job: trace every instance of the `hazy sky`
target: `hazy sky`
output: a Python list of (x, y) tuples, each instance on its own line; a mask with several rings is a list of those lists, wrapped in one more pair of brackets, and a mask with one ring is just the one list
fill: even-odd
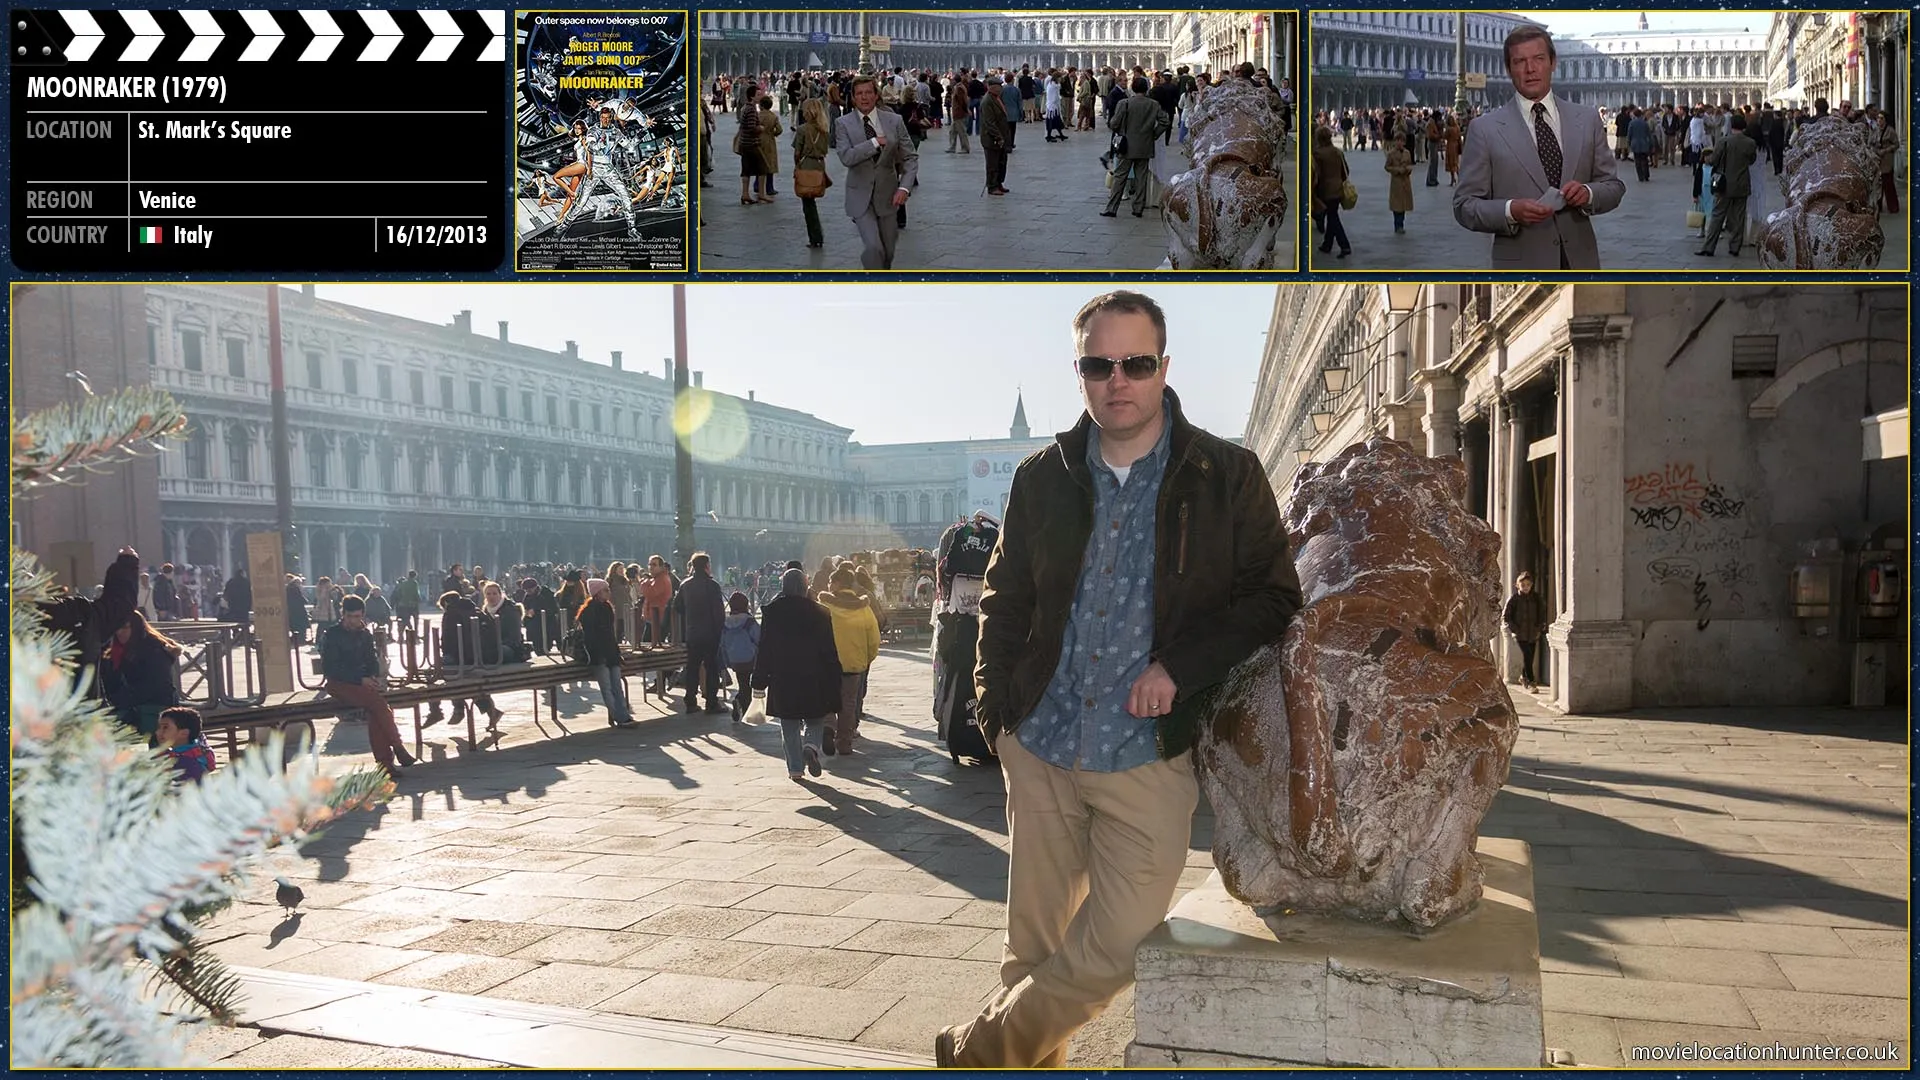
[[(1734, 11), (1679, 10), (1681, 11), (1646, 11), (1649, 30), (1710, 30), (1721, 31), (1744, 30), (1764, 34), (1771, 25), (1773, 15), (1766, 11)], [(1545, 24), (1555, 35), (1581, 35), (1604, 32), (1630, 31), (1638, 28), (1639, 11), (1600, 12), (1596, 11), (1568, 12), (1546, 10), (1521, 13)]]
[[(797, 409), (854, 430), (853, 440), (868, 444), (1006, 437), (1019, 389), (1036, 436), (1072, 426), (1081, 409), (1069, 321), (1082, 302), (1115, 286), (1099, 284), (857, 284), (821, 285), (695, 284), (688, 288), (689, 360), (707, 388)], [(555, 351), (577, 340), (582, 358), (606, 366), (611, 350), (622, 350), (625, 368), (658, 373), (673, 350), (671, 287), (663, 285), (583, 284), (317, 285), (321, 297), (447, 326), (457, 311), (471, 309), (475, 332), (493, 337), (504, 318), (514, 342)], [(1171, 386), (1179, 392), (1190, 420), (1225, 437), (1243, 435), (1275, 293), (1273, 285), (1155, 283), (1141, 286), (1168, 311)]]

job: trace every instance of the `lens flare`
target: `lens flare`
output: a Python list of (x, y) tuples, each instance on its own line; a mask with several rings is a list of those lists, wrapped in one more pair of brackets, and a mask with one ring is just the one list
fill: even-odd
[(715, 394), (700, 388), (688, 388), (677, 397), (673, 415), (674, 432), (679, 441), (697, 461), (715, 463), (733, 460), (742, 454), (750, 437), (749, 421), (743, 406), (737, 399)]

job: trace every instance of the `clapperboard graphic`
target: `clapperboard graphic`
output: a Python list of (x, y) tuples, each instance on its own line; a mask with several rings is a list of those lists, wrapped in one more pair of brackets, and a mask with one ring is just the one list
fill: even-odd
[(15, 12), (15, 67), (100, 62), (137, 63), (270, 63), (278, 61), (429, 62), (506, 61), (508, 44), (504, 12), (432, 10), (412, 11), (264, 11), (150, 11), (105, 9)]
[(4, 254), (24, 272), (135, 272), (489, 272), (505, 261), (511, 238), (503, 152), (510, 144), (511, 37), (505, 10), (141, 10), (13, 10), (6, 43), (12, 99), (9, 230)]

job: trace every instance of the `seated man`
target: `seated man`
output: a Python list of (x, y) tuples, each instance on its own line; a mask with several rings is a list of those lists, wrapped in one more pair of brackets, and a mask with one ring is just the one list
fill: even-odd
[(367, 713), (369, 739), (375, 760), (396, 781), (402, 776), (398, 767), (415, 765), (416, 759), (404, 749), (391, 708), (382, 697), (384, 666), (366, 624), (365, 602), (350, 594), (341, 601), (340, 621), (325, 636), (322, 646), (322, 668), (327, 694)]
[(196, 782), (217, 768), (213, 752), (203, 737), (200, 714), (193, 707), (175, 706), (160, 712), (155, 738), (158, 746), (176, 772), (175, 783)]

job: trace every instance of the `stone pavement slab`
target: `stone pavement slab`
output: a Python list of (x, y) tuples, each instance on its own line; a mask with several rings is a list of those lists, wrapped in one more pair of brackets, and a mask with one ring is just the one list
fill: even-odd
[[(1342, 211), (1341, 220), (1354, 249), (1347, 260), (1309, 250), (1309, 266), (1316, 271), (1487, 270), (1490, 265), (1492, 236), (1459, 227), (1452, 214), (1452, 188), (1443, 169), (1438, 187), (1425, 187), (1426, 164), (1416, 164), (1413, 180), (1414, 209), (1407, 214), (1406, 233), (1394, 234), (1382, 151), (1348, 151), (1351, 179), (1361, 198), (1353, 211)], [(1717, 258), (1696, 256), (1702, 242), (1702, 230), (1686, 228), (1686, 214), (1693, 206), (1691, 168), (1671, 166), (1652, 169), (1648, 183), (1637, 181), (1631, 161), (1619, 163), (1627, 192), (1618, 209), (1592, 218), (1604, 270), (1655, 270), (1720, 274), (1761, 269), (1751, 230), (1739, 256), (1727, 255), (1727, 236), (1720, 239)], [(1879, 269), (1904, 270), (1908, 265), (1909, 219), (1905, 213), (1881, 215), (1886, 244)], [(1779, 188), (1768, 189), (1764, 212), (1782, 210), (1785, 199)], [(1313, 245), (1324, 241), (1309, 222), (1306, 228)]]
[[(530, 693), (500, 696), (508, 715), (499, 745), (475, 750), (444, 725), (427, 732), (434, 763), (412, 770), (386, 808), (347, 816), (302, 856), (276, 854), (248, 897), (218, 917), (207, 931), (228, 961), (293, 980), (297, 971), (376, 980), (504, 975), (478, 993), (496, 1009), (573, 1007), (635, 1025), (697, 1020), (725, 1033), (806, 1022), (838, 1043), (925, 1055), (937, 1026), (966, 1019), (995, 985), (1005, 918), (1006, 840), (1000, 775), (992, 769), (955, 767), (933, 740), (925, 659), (891, 650), (874, 669), (863, 753), (832, 761), (818, 782), (787, 780), (777, 727), (664, 712), (649, 698), (636, 728), (616, 731), (596, 724), (597, 696), (561, 694), (578, 730), (565, 737), (533, 723)], [(1621, 1060), (1632, 1025), (1676, 1025), (1849, 1041), (1906, 1038), (1909, 993), (1907, 759), (1904, 715), (1844, 710), (1666, 710), (1611, 717), (1558, 716), (1518, 692), (1523, 722), (1510, 776), (1482, 831), (1527, 840), (1540, 855), (1536, 891), (1548, 1008), (1546, 1039), (1584, 1065)], [(1073, 1041), (1070, 1067), (1116, 1068), (1133, 1033), (1130, 990)], [(621, 1064), (575, 1047), (549, 1058), (537, 1032), (521, 1032), (510, 1054), (403, 1038), (396, 1049), (524, 1063)], [(320, 731), (326, 767), (341, 770), (366, 760), (364, 731), (342, 723)], [(825, 989), (850, 1011), (812, 1021), (768, 1021), (782, 1002)], [(309, 897), (298, 919), (286, 920), (270, 901), (274, 873), (299, 882)], [(1204, 878), (1213, 819), (1204, 811), (1194, 822), (1188, 873)], [(734, 1035), (678, 1043), (671, 1060), (709, 1068), (696, 1052)], [(383, 985), (378, 992), (426, 1002), (443, 992)], [(497, 871), (462, 883), (447, 867)], [(281, 1012), (324, 1006), (309, 994)]]
[[(1135, 220), (1124, 208), (1116, 218), (1099, 217), (1108, 195), (1099, 158), (1109, 144), (1105, 131), (1070, 133), (1067, 142), (1046, 144), (1041, 124), (1019, 124), (1008, 166), (1007, 197), (985, 195), (985, 153), (975, 144), (972, 154), (946, 154), (947, 129), (935, 129), (919, 149), (919, 185), (908, 205), (909, 223), (896, 249), (895, 270), (1107, 271), (1156, 269), (1167, 256), (1166, 224), (1156, 208)], [(791, 120), (784, 116), (776, 201), (748, 206), (739, 202), (739, 158), (729, 151), (737, 124), (731, 114), (716, 117), (712, 186), (699, 191), (701, 270), (861, 270), (859, 236), (845, 213), (845, 168), (830, 154), (826, 167), (835, 184), (818, 203), (826, 247), (807, 249), (802, 206), (791, 190)], [(1282, 270), (1292, 269), (1297, 248), (1297, 193), (1291, 152), (1282, 166), (1290, 203), (1278, 245)]]
[[(209, 1055), (225, 1052), (221, 1065), (264, 1067), (339, 1066), (392, 1067), (465, 1067), (495, 1063), (528, 1068), (642, 1067), (653, 1068), (916, 1068), (931, 1064), (923, 1059), (862, 1047), (642, 1020), (587, 1010), (453, 994), (402, 990), (342, 980), (236, 968), (246, 999), (242, 1028), (205, 1032), (202, 1046)], [(261, 1038), (249, 1041), (245, 1031), (257, 1031)]]

